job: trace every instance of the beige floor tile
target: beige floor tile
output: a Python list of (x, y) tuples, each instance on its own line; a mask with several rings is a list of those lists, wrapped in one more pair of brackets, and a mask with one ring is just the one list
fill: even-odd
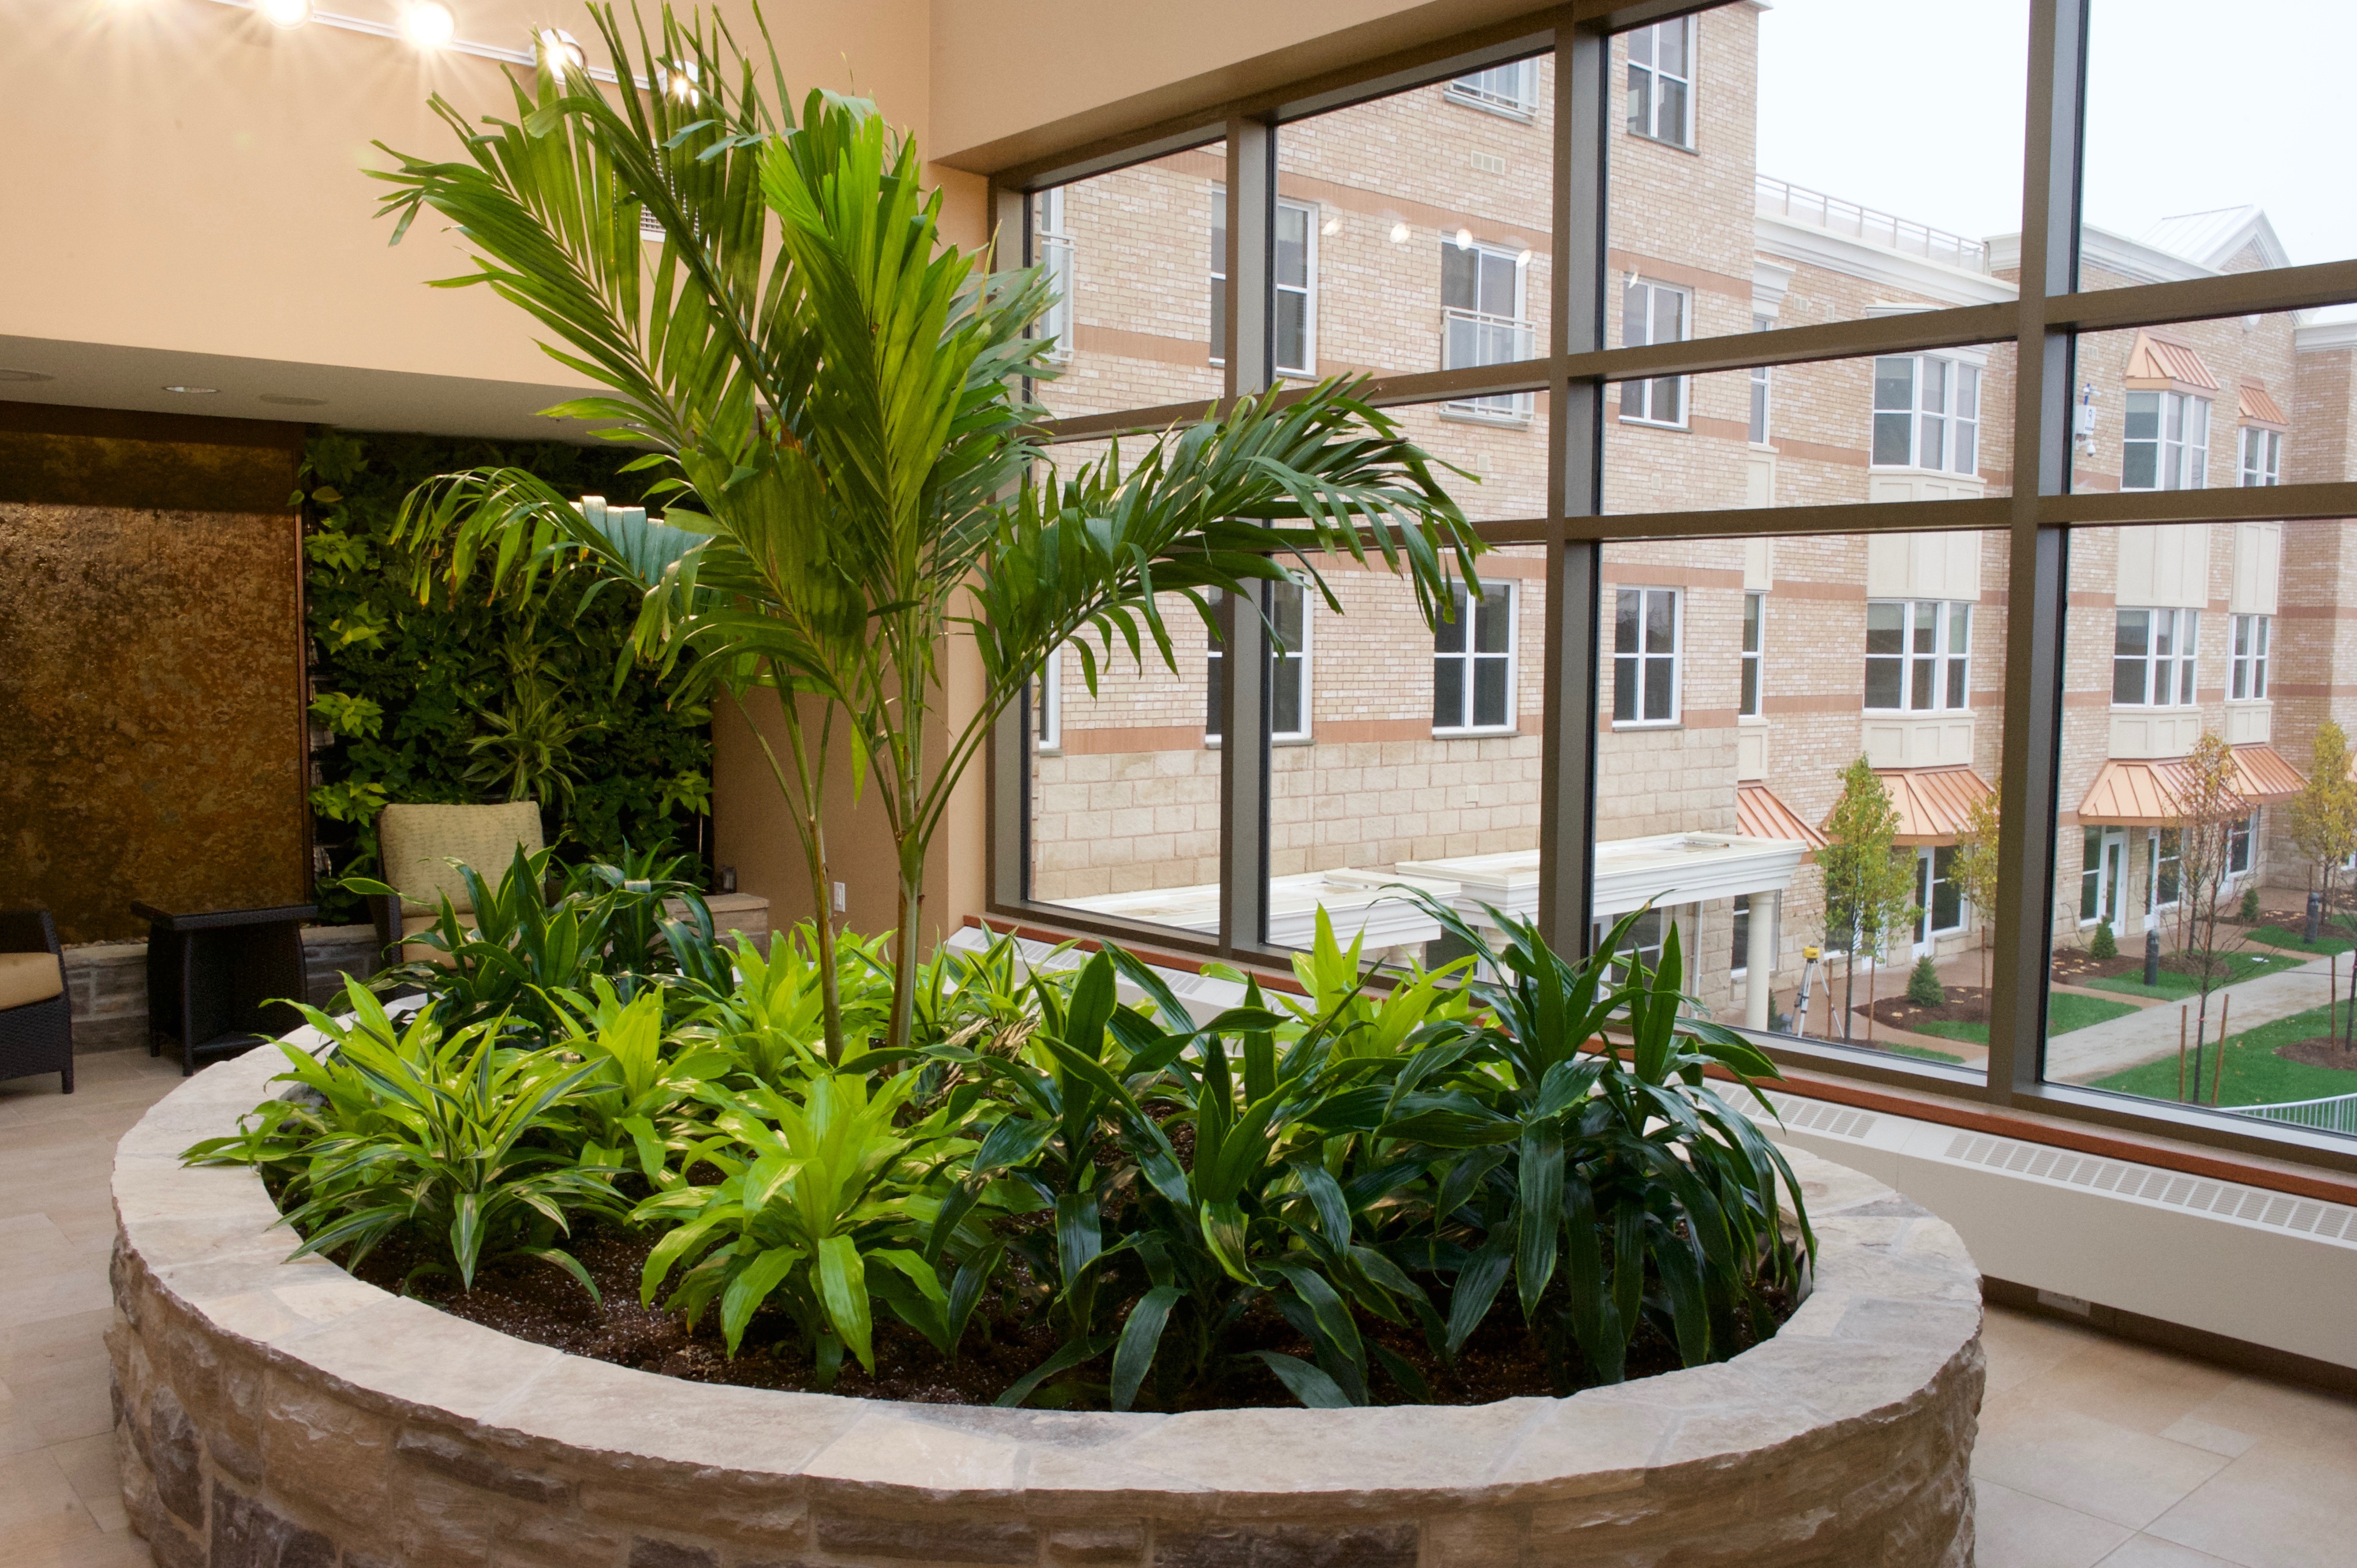
[(2164, 1438), (2233, 1458), (2244, 1453), (2260, 1440), (2250, 1434), (2222, 1426), (2189, 1414), (2173, 1423), (2159, 1434)]
[(0, 1331), (0, 1381), (64, 1360), (105, 1354), (102, 1337), (113, 1318), (112, 1307), (12, 1324)]
[(2026, 1393), (2037, 1402), (2072, 1410), (2147, 1435), (2158, 1436), (2239, 1380), (2234, 1372), (2139, 1345), (2095, 1336), (2085, 1344), (2011, 1392)]
[(46, 1444), (56, 1444), (112, 1431), (113, 1423), (109, 1364), (104, 1355), (77, 1359), (9, 1380), (16, 1417), (41, 1435)]
[(101, 1533), (52, 1454), (45, 1451), (0, 1458), (0, 1544), (38, 1550), (80, 1536), (94, 1536)]
[(2314, 1450), (2357, 1454), (2357, 1399), (2252, 1377), (2236, 1380), (2189, 1413), (2194, 1418), (2229, 1430), (2255, 1434), (2264, 1439), (2297, 1443)]
[(1994, 1415), (1986, 1410), (1974, 1461), (1974, 1475), (2133, 1529), (2144, 1528), (2228, 1464), (2225, 1458), (2048, 1403), (2018, 1400), (2019, 1391)]
[(2317, 1449), (2298, 1439), (2269, 1435), (2145, 1528), (2146, 1532), (2165, 1541), (2262, 1568), (2344, 1568), (2357, 1558), (2357, 1450), (2342, 1444)]
[(2221, 1558), (2141, 1533), (2131, 1538), (2102, 1562), (2101, 1568), (2261, 1568), (2260, 1564)]
[(1984, 1316), (1984, 1348), (1987, 1361), (1987, 1389), (1992, 1394), (2006, 1391), (2027, 1382), (2081, 1350), (2099, 1337), (2091, 1330), (1999, 1306), (1990, 1306)]
[(81, 1536), (42, 1548), (12, 1551), (8, 1545), (0, 1544), (0, 1568), (153, 1568), (154, 1559), (145, 1542), (124, 1528), (102, 1534)]
[(2093, 1568), (2131, 1533), (2126, 1527), (1983, 1478), (1975, 1483), (1976, 1568)]
[(50, 1451), (76, 1495), (102, 1531), (127, 1530), (128, 1522), (122, 1498), (115, 1434), (110, 1431), (52, 1446)]

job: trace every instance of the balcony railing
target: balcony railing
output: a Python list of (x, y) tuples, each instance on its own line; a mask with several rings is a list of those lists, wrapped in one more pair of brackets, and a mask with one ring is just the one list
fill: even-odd
[[(1514, 363), (1534, 356), (1535, 330), (1532, 323), (1522, 319), (1453, 307), (1443, 308), (1443, 370)], [(1527, 392), (1495, 395), (1453, 402), (1446, 406), (1448, 413), (1512, 423), (1527, 423), (1532, 416), (1534, 397)]]
[(1986, 243), (1760, 174), (1755, 177), (1755, 210), (1759, 215), (1781, 217), (1963, 270), (1986, 274), (1988, 269), (1988, 249)]

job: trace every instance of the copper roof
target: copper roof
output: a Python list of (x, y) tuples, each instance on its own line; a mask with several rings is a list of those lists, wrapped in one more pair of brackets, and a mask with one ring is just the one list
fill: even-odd
[[(2176, 795), (2189, 772), (2182, 758), (2153, 760), (2107, 760), (2079, 805), (2077, 815), (2082, 822), (2134, 826), (2173, 826), (2179, 819)], [(2252, 807), (2287, 800), (2304, 789), (2305, 779), (2269, 745), (2245, 745), (2232, 748), (2237, 768), (2234, 792)]]
[(2141, 382), (2165, 382), (2215, 392), (2221, 385), (2199, 354), (2193, 349), (2139, 331), (2135, 338), (2127, 362), (2125, 380), (2132, 389)]
[(1813, 851), (1827, 843), (1823, 834), (1804, 822), (1764, 784), (1738, 784), (1737, 805), (1738, 832), (1748, 837), (1802, 841)]
[(1900, 821), (1892, 841), (1900, 845), (1954, 843), (1968, 829), (1971, 813), (1975, 803), (1994, 791), (1968, 766), (1918, 769), (1876, 769), (1891, 796)]
[(2239, 386), (2239, 413), (2243, 421), (2278, 426), (2287, 426), (2287, 418), (2264, 385), (2246, 381)]

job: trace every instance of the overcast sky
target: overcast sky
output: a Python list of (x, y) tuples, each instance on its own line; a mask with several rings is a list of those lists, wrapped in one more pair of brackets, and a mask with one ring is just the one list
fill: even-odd
[[(2357, 0), (2094, 0), (2084, 211), (2088, 222), (2136, 237), (2164, 216), (2255, 202), (2265, 209), (2295, 264), (2357, 256), (2357, 181), (2350, 164), (2357, 141)], [(1777, 0), (1760, 16), (1760, 171), (1972, 237), (2018, 231), (2028, 16), (2027, 0)]]

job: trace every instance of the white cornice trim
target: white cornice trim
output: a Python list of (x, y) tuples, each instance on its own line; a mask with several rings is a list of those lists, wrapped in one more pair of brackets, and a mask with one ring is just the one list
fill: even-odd
[(2338, 320), (2295, 328), (2293, 335), (2296, 351), (2308, 352), (2357, 348), (2357, 320)]
[[(2214, 270), (2191, 260), (2093, 225), (2083, 226), (2081, 242), (2082, 262), (2142, 283), (2172, 282), (2217, 275)], [(2018, 271), (2020, 263), (2019, 233), (2014, 232), (1987, 238), (1992, 271)]]
[(2015, 285), (1992, 276), (1949, 266), (1776, 216), (1761, 215), (1755, 217), (1756, 249), (1774, 256), (1853, 276), (1881, 285), (1923, 295), (1942, 303), (1959, 306), (2000, 303), (2017, 298)]

